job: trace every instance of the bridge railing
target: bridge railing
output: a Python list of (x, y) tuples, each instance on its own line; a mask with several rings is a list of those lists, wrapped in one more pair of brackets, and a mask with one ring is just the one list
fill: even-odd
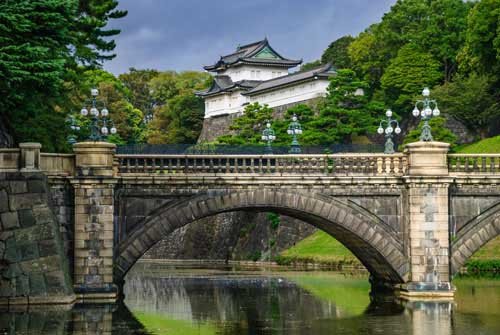
[(117, 171), (119, 175), (190, 174), (263, 174), (341, 175), (345, 176), (354, 175), (365, 175), (369, 176), (384, 175), (403, 175), (407, 169), (407, 157), (403, 154), (386, 155), (382, 154), (337, 154), (297, 155), (274, 155), (269, 155), (141, 155), (115, 155)]
[(46, 174), (50, 176), (73, 176), (75, 172), (75, 154), (43, 153), (40, 153), (40, 169)]
[(448, 154), (448, 168), (450, 174), (500, 174), (500, 154)]

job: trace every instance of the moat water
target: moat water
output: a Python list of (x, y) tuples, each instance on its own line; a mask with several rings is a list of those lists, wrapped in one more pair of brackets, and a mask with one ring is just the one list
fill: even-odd
[(328, 272), (271, 271), (261, 268), (241, 270), (236, 268), (180, 269), (165, 265), (143, 263), (138, 265), (127, 275), (125, 289), (126, 298), (123, 303), (108, 305), (76, 305), (72, 308), (52, 307), (33, 308), (29, 311), (3, 311), (0, 315), (0, 334), (172, 334), (318, 334), (382, 334), (386, 335), (399, 334), (445, 335), (458, 334), (500, 334), (500, 280), (484, 279), (459, 279), (454, 282), (458, 290), (454, 302), (405, 302), (389, 297), (371, 299), (367, 274)]

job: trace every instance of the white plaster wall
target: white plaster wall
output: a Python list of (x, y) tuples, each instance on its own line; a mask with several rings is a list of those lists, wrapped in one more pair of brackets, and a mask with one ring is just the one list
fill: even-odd
[(244, 104), (257, 102), (261, 104), (266, 104), (270, 107), (275, 107), (297, 102), (316, 98), (326, 96), (327, 90), (329, 83), (328, 79), (318, 79), (277, 90), (250, 97), (247, 97), (241, 94), (241, 90), (229, 93), (206, 98), (205, 101), (205, 118), (223, 114), (227, 114), (240, 112), (244, 110)]
[(263, 81), (286, 75), (288, 74), (288, 70), (281, 68), (264, 67), (250, 66), (246, 65), (244, 66), (232, 67), (217, 74), (222, 75), (226, 75), (230, 76), (233, 81), (248, 80), (259, 80)]
[(234, 113), (238, 112), (243, 111), (244, 107), (243, 105), (248, 101), (247, 97), (242, 95), (240, 90), (234, 92), (228, 93), (215, 96), (209, 97), (205, 99), (205, 118), (207, 118), (218, 115)]
[(250, 102), (258, 102), (261, 104), (266, 104), (270, 107), (275, 107), (297, 102), (314, 98), (326, 96), (329, 81), (325, 79), (319, 79), (304, 83), (303, 83), (270, 92), (264, 93), (256, 96), (252, 96)]

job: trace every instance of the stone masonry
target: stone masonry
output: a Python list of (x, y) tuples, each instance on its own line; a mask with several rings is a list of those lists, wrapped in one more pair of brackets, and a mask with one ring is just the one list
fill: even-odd
[(48, 186), (46, 178), (41, 172), (14, 172), (0, 174), (0, 304), (4, 305), (57, 303), (66, 302), (72, 302), (74, 298), (68, 267), (56, 219), (50, 207)]

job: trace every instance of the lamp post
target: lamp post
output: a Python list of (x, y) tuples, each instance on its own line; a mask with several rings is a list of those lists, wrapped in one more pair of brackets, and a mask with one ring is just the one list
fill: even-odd
[(292, 118), (292, 121), (288, 127), (287, 133), (292, 136), (291, 148), (289, 152), (293, 154), (300, 154), (301, 150), (300, 145), (297, 139), (297, 135), (301, 135), (302, 133), (302, 129), (296, 114), (294, 114)]
[(76, 133), (80, 131), (80, 127), (77, 122), (77, 121), (73, 115), (69, 115), (66, 121), (68, 124), (71, 130), (71, 132), (67, 137), (67, 142), (71, 145), (75, 144), (77, 141), (77, 137)]
[[(412, 113), (415, 117), (421, 117), (424, 123), (420, 137), (420, 141), (434, 141), (431, 133), (431, 128), (429, 124), (429, 120), (434, 116), (439, 116), (440, 114), (436, 100), (430, 99), (430, 92), (429, 88), (425, 87), (422, 92), (424, 99), (422, 100), (417, 100), (417, 101), (413, 110)], [(421, 109), (418, 109), (420, 105)]]
[[(380, 134), (385, 134), (386, 140), (384, 154), (392, 154), (396, 151), (394, 149), (393, 134), (401, 134), (401, 129), (397, 120), (392, 119), (393, 113), (389, 108), (386, 112), (387, 119), (380, 121), (379, 127), (376, 131)], [(383, 128), (384, 124), (387, 124), (386, 128)]]
[(264, 130), (262, 132), (262, 140), (267, 142), (266, 148), (265, 149), (265, 153), (268, 154), (272, 154), (272, 148), (271, 144), (276, 138), (274, 130), (271, 127), (271, 123), (268, 121), (266, 121), (266, 126)]
[[(90, 135), (88, 140), (93, 141), (101, 141), (106, 139), (109, 134), (116, 134), (117, 130), (112, 121), (108, 118), (109, 114), (108, 110), (105, 106), (104, 102), (97, 100), (98, 93), (99, 93), (98, 89), (91, 89), (91, 94), (92, 98), (84, 103), (84, 107), (80, 111), (81, 115), (85, 117), (90, 114), (91, 119), (90, 128)], [(90, 105), (90, 113), (86, 106), (86, 105)], [(102, 109), (99, 111), (98, 106)]]

